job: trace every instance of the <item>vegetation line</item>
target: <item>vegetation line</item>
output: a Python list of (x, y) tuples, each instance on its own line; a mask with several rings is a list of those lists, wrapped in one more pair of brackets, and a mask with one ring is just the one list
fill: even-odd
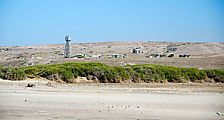
[(138, 83), (145, 82), (143, 83), (158, 82), (176, 82), (174, 83), (183, 82), (219, 82), (224, 83), (224, 69), (213, 69), (201, 70), (194, 68), (178, 68), (170, 66), (166, 66), (151, 64), (134, 65), (120, 66), (108, 66), (104, 64), (100, 63), (65, 63), (61, 64), (41, 65), (28, 66), (28, 67), (13, 68), (0, 66), (0, 78), (4, 79), (13, 80), (23, 80), (27, 78), (36, 78), (41, 77), (60, 82), (73, 83), (75, 79), (79, 76), (81, 77), (85, 77), (89, 80), (96, 82), (105, 83), (116, 83), (129, 82)]

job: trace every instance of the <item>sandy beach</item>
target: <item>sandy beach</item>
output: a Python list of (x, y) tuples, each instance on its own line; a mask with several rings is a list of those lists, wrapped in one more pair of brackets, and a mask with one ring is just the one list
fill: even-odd
[[(14, 81), (0, 80), (0, 119), (9, 120), (53, 120), (57, 119), (64, 120), (83, 120), (87, 119), (102, 120), (112, 120), (116, 119), (125, 120), (129, 119), (132, 120), (186, 120), (217, 120), (224, 119), (224, 115), (218, 115), (217, 112), (224, 113), (224, 84), (216, 83), (184, 83), (142, 84), (60, 84), (45, 80), (36, 80)], [(36, 85), (35, 87), (25, 87), (28, 83), (32, 83)]]

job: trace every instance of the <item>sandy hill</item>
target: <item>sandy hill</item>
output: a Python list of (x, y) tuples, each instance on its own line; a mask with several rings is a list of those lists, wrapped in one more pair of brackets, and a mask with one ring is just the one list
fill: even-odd
[[(202, 43), (180, 42), (100, 42), (96, 43), (70, 43), (71, 52), (71, 56), (74, 56), (78, 54), (85, 54), (90, 57), (84, 58), (76, 58), (76, 57), (64, 59), (63, 57), (64, 49), (65, 44), (51, 44), (47, 45), (25, 46), (0, 47), (0, 65), (7, 66), (23, 66), (39, 64), (51, 64), (69, 62), (100, 62), (104, 63), (108, 65), (115, 65), (138, 64), (154, 64), (169, 65), (179, 67), (185, 67), (208, 68), (224, 68), (224, 43)], [(113, 54), (122, 55), (126, 54), (128, 56), (125, 58), (111, 58)], [(139, 47), (142, 53), (138, 54), (132, 53), (133, 49)], [(163, 55), (167, 55), (164, 57), (155, 58), (155, 56), (149, 56), (154, 54)], [(189, 58), (184, 57), (179, 57), (179, 55), (190, 55)], [(166, 57), (173, 53), (175, 57)], [(101, 58), (97, 57), (101, 55)]]

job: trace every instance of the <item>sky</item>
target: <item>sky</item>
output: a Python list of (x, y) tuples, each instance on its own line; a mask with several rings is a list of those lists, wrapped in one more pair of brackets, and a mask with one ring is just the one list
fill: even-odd
[(224, 42), (224, 0), (0, 0), (0, 46), (21, 46), (28, 45), (51, 44), (58, 44), (65, 43), (64, 37), (68, 34), (70, 35), (73, 43), (99, 42), (116, 41), (154, 41), (187, 42)]

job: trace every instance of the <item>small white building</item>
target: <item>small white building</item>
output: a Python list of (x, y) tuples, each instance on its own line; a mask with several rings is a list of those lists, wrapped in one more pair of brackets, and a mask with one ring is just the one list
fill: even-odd
[(134, 48), (132, 53), (138, 54), (143, 53), (144, 53), (141, 49), (140, 47), (136, 47), (138, 48)]

